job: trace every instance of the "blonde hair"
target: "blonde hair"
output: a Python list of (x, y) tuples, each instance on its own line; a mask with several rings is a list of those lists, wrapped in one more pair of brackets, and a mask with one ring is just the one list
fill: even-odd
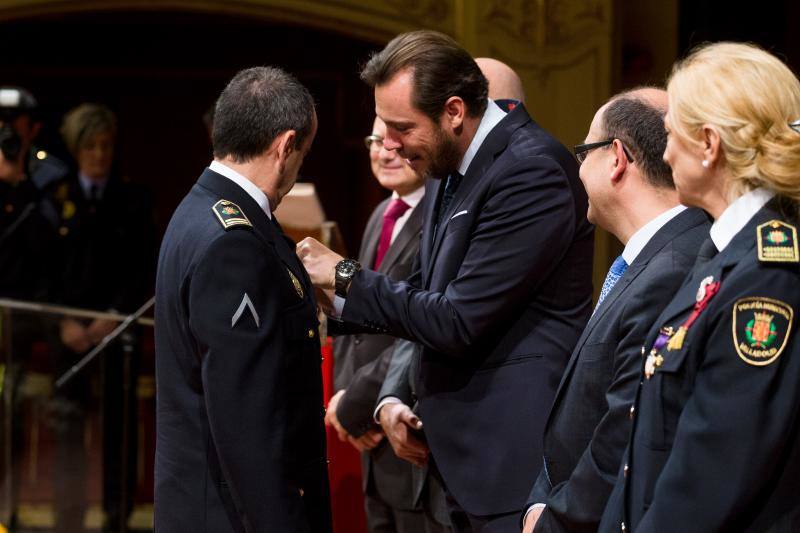
[(116, 137), (117, 123), (115, 114), (107, 107), (101, 104), (85, 103), (70, 110), (64, 117), (60, 131), (63, 139), (68, 150), (76, 157), (79, 150), (84, 146), (98, 133), (109, 132)]
[(668, 83), (670, 126), (674, 133), (689, 143), (698, 143), (703, 125), (710, 124), (719, 133), (721, 146), (730, 175), (727, 192), (731, 200), (754, 188), (765, 187), (800, 204), (800, 133), (790, 128), (789, 123), (800, 118), (800, 82), (787, 66), (774, 56), (754, 45), (728, 42), (721, 42), (700, 46), (684, 59), (675, 64)]

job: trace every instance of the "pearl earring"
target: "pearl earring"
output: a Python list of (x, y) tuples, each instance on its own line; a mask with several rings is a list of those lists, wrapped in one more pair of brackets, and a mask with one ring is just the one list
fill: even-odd
[(707, 160), (703, 160), (702, 162), (702, 166), (707, 169), (708, 167), (709, 169), (709, 161)]

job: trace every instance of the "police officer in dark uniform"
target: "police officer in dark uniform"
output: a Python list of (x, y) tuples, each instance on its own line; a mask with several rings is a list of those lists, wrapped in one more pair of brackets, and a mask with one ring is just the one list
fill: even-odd
[[(149, 192), (144, 188), (121, 178), (113, 172), (116, 118), (107, 107), (96, 104), (82, 104), (66, 114), (61, 130), (66, 145), (76, 160), (76, 170), (69, 178), (51, 187), (47, 197), (57, 221), (59, 271), (57, 300), (64, 305), (94, 310), (132, 313), (152, 295), (156, 255), (155, 227)], [(99, 360), (103, 407), (103, 503), (106, 531), (122, 531), (132, 506), (135, 485), (136, 433), (136, 384), (140, 351), (138, 338), (134, 329), (125, 333), (105, 350)], [(58, 527), (68, 532), (82, 523), (87, 497), (75, 486), (83, 486), (86, 474), (83, 429), (91, 399), (90, 371), (86, 370), (57, 392), (52, 409), (59, 435), (56, 479)], [(86, 320), (66, 316), (59, 323), (62, 348), (55, 367), (60, 375), (116, 327), (116, 322), (102, 319)]]
[(694, 268), (644, 340), (642, 379), (630, 413), (634, 425), (620, 474), (601, 524), (600, 531), (639, 531), (712, 532), (716, 531), (779, 532), (800, 531), (800, 347), (796, 315), (800, 309), (800, 255), (798, 248), (800, 193), (800, 135), (789, 124), (800, 116), (800, 82), (777, 58), (749, 44), (717, 43), (700, 48), (676, 66), (669, 84), (669, 112), (665, 123), (670, 135), (664, 159), (670, 164), (682, 204), (704, 208), (715, 220)]
[(223, 91), (216, 105), (213, 133), (214, 160), (175, 211), (161, 246), (156, 287), (156, 346), (157, 434), (155, 476), (155, 527), (156, 531), (271, 532), (329, 532), (330, 521), (318, 326), (313, 288), (294, 251), (294, 245), (283, 233), (272, 212), (294, 183), (300, 166), (317, 130), (312, 96), (293, 77), (276, 68), (260, 67), (240, 71)]
[[(30, 157), (32, 139), (40, 125), (34, 118), (37, 107), (36, 101), (30, 93), (18, 87), (0, 87), (0, 297), (26, 301), (48, 301), (51, 297), (55, 263), (52, 256), (55, 240), (53, 228), (46, 216), (46, 204), (42, 202), (42, 193), (33, 183), (34, 173), (45, 167), (53, 171), (59, 164), (50, 165), (50, 158), (42, 151), (40, 160)], [(22, 445), (24, 423), (17, 389), (22, 381), (24, 369), (37, 342), (45, 341), (48, 322), (43, 316), (17, 310), (10, 313), (10, 323), (3, 324), (3, 331), (11, 332), (11, 344), (1, 346), (10, 349), (10, 353), (3, 353), (3, 361), (12, 391), (14, 412), (10, 413), (12, 426), (11, 438), (14, 472), (11, 490), (13, 502), (8, 516), (0, 517), (2, 521), (13, 526), (17, 502), (20, 462), (16, 456)], [(59, 180), (63, 172), (49, 172), (50, 180)], [(31, 164), (31, 158), (42, 163)]]
[(0, 89), (0, 296), (25, 300), (45, 300), (49, 297), (50, 279), (50, 263), (48, 253), (52, 248), (52, 231), (46, 219), (46, 206), (41, 203), (41, 189), (34, 183), (40, 183), (44, 186), (60, 180), (66, 175), (66, 167), (62, 162), (31, 145), (42, 124), (36, 120), (37, 101), (26, 89), (5, 86)]

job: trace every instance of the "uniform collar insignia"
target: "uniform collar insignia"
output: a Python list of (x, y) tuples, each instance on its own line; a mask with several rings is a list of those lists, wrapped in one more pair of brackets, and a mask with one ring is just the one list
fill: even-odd
[(221, 199), (212, 206), (212, 210), (222, 225), (227, 230), (239, 226), (252, 227), (252, 224), (238, 205), (225, 199)]

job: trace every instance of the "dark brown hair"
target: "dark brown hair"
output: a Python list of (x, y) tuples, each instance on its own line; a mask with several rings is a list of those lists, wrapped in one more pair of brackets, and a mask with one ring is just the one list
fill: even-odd
[(664, 162), (663, 157), (667, 142), (664, 120), (666, 109), (655, 105), (645, 99), (637, 97), (633, 90), (614, 98), (606, 108), (602, 118), (602, 128), (608, 138), (618, 139), (627, 147), (642, 172), (644, 179), (653, 187), (671, 189), (675, 188), (670, 167)]
[(385, 48), (371, 56), (361, 73), (361, 79), (373, 87), (384, 85), (400, 72), (406, 69), (413, 69), (413, 105), (437, 123), (443, 111), (445, 102), (452, 96), (458, 96), (465, 102), (468, 116), (481, 117), (486, 109), (488, 93), (488, 82), (471, 55), (449, 36), (438, 32), (427, 30), (420, 30), (399, 35), (389, 42)]

